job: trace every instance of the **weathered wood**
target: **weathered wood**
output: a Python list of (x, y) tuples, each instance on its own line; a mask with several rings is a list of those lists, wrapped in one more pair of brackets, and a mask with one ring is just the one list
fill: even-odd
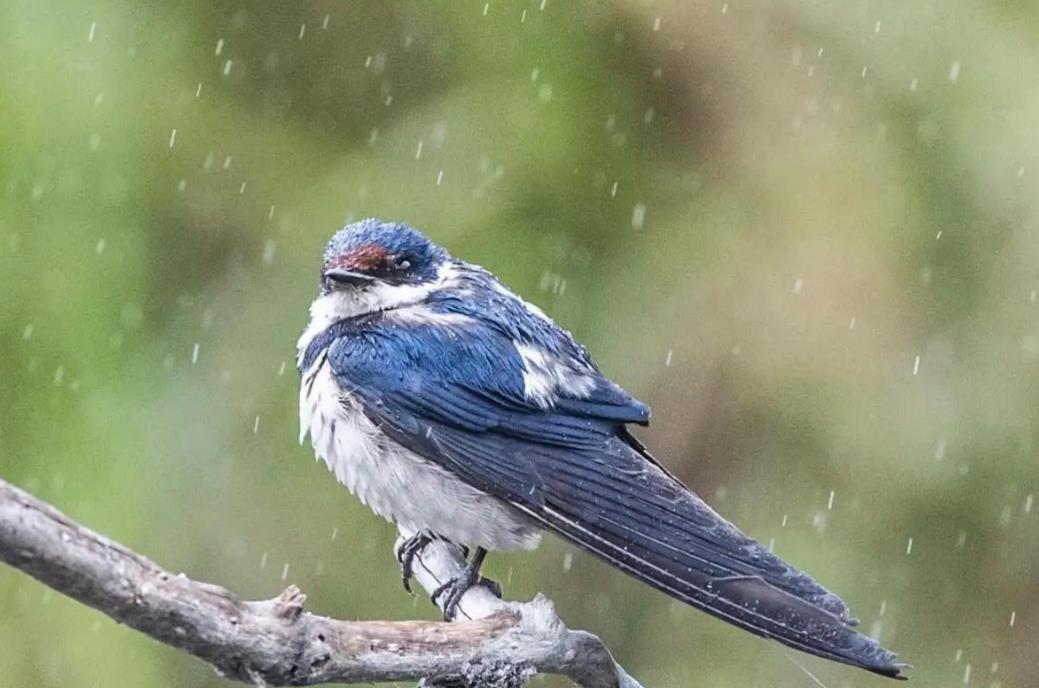
[[(293, 586), (271, 601), (243, 601), (226, 589), (167, 571), (152, 561), (76, 523), (51, 506), (0, 479), (0, 559), (49, 586), (149, 636), (208, 662), (226, 677), (256, 685), (282, 686), (395, 681), (434, 677), (488, 686), (519, 686), (536, 673), (559, 673), (588, 688), (641, 688), (612, 659), (604, 644), (594, 635), (568, 629), (557, 616), (550, 601), (540, 595), (528, 603), (501, 602), (482, 587), (471, 588), (462, 599), (460, 622), (390, 621), (347, 622), (307, 613), (303, 607), (305, 595)], [(417, 555), (414, 578), (430, 592), (457, 573), (465, 563), (457, 548), (437, 541)]]

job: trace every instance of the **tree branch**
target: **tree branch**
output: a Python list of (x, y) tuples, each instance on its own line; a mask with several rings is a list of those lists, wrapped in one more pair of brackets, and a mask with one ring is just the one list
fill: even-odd
[[(479, 586), (470, 589), (462, 599), (461, 610), (466, 619), (456, 623), (413, 621), (344, 622), (304, 612), (304, 594), (292, 585), (274, 600), (242, 601), (227, 589), (170, 573), (148, 559), (72, 521), (56, 509), (0, 479), (0, 559), (45, 584), (153, 638), (205, 660), (228, 678), (263, 686), (396, 681), (431, 677), (500, 688), (519, 686), (536, 673), (561, 673), (585, 688), (642, 688), (613, 662), (604, 644), (592, 634), (568, 629), (558, 618), (550, 601), (540, 595), (528, 603), (504, 603)], [(415, 579), (430, 592), (459, 572), (465, 561), (456, 547), (436, 541), (419, 554), (415, 563)]]

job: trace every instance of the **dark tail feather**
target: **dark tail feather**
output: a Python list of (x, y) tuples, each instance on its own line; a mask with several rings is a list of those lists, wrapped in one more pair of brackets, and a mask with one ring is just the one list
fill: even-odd
[(874, 640), (855, 631), (844, 601), (742, 534), (690, 491), (628, 446), (618, 441), (605, 456), (578, 462), (549, 450), (537, 458), (544, 467), (546, 504), (530, 513), (551, 529), (631, 575), (673, 597), (757, 635), (776, 640), (795, 649), (892, 678), (905, 679), (900, 671), (908, 666)]

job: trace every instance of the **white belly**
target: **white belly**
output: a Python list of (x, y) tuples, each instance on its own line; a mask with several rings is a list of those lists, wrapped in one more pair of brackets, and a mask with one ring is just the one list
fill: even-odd
[(507, 504), (467, 484), (443, 468), (400, 446), (380, 431), (357, 407), (355, 403), (335, 382), (325, 358), (321, 356), (301, 380), (300, 403), (301, 443), (309, 433), (317, 457), (324, 461), (339, 481), (377, 514), (398, 524), (401, 529), (412, 532), (426, 531), (456, 543), (494, 549), (531, 549), (539, 545), (540, 533), (530, 518)]

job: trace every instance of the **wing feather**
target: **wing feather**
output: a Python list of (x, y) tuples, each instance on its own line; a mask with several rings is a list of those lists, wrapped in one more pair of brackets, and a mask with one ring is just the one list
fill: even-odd
[(491, 330), (456, 334), (449, 340), (433, 329), (393, 327), (337, 340), (328, 354), (336, 374), (373, 422), (395, 441), (450, 470), (475, 487), (513, 504), (546, 527), (657, 589), (737, 626), (803, 651), (898, 678), (902, 666), (894, 654), (855, 631), (844, 601), (740, 532), (661, 467), (625, 429), (624, 422), (644, 422), (649, 416), (646, 407), (600, 376), (585, 397), (560, 395), (550, 409), (524, 400), (521, 362), (509, 340)]

